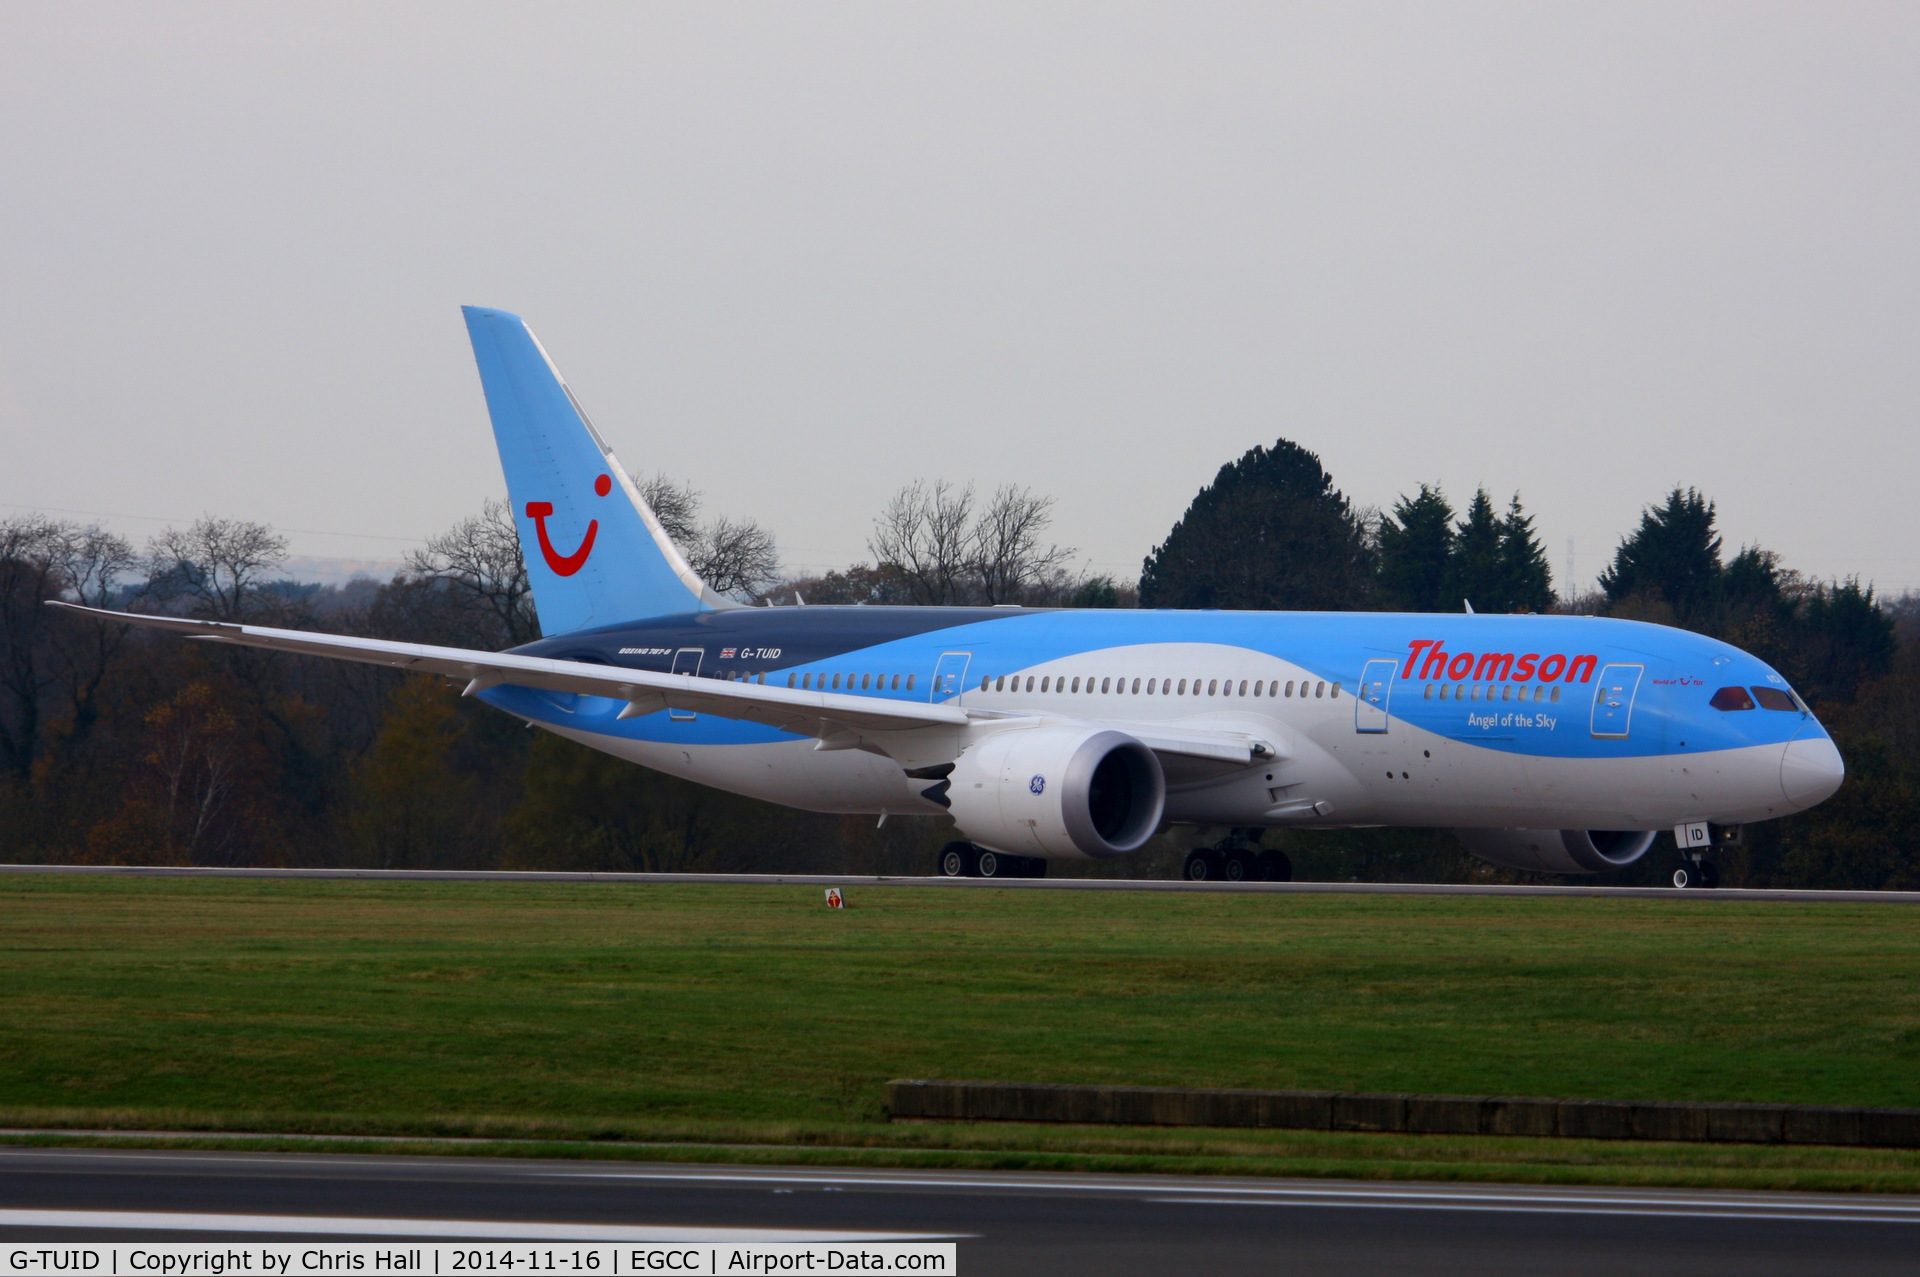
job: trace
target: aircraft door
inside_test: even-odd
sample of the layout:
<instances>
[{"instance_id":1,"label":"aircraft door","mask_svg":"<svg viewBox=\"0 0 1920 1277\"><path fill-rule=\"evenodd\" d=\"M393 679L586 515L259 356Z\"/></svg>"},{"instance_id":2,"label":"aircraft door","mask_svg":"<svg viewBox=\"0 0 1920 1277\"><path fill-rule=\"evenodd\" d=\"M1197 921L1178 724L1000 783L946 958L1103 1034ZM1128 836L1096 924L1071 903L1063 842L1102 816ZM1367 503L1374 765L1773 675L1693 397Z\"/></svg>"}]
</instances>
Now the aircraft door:
<instances>
[{"instance_id":1,"label":"aircraft door","mask_svg":"<svg viewBox=\"0 0 1920 1277\"><path fill-rule=\"evenodd\" d=\"M1593 737L1607 739L1626 739L1629 734L1632 709L1638 687L1644 672L1644 666L1639 664L1608 664L1600 670L1591 717L1590 730Z\"/></svg>"},{"instance_id":2,"label":"aircraft door","mask_svg":"<svg viewBox=\"0 0 1920 1277\"><path fill-rule=\"evenodd\" d=\"M946 652L940 656L931 682L930 703L938 703L946 699L958 696L964 689L964 682L971 655L967 652Z\"/></svg>"},{"instance_id":3,"label":"aircraft door","mask_svg":"<svg viewBox=\"0 0 1920 1277\"><path fill-rule=\"evenodd\" d=\"M1392 687L1399 662L1397 658L1369 660L1365 665L1358 687L1355 705L1355 731L1362 733L1384 733L1388 731L1388 712Z\"/></svg>"},{"instance_id":4,"label":"aircraft door","mask_svg":"<svg viewBox=\"0 0 1920 1277\"><path fill-rule=\"evenodd\" d=\"M704 648L683 648L676 651L670 673L697 678L704 655ZM693 712L677 709L669 709L669 719L677 721L692 721L697 717Z\"/></svg>"}]
</instances>

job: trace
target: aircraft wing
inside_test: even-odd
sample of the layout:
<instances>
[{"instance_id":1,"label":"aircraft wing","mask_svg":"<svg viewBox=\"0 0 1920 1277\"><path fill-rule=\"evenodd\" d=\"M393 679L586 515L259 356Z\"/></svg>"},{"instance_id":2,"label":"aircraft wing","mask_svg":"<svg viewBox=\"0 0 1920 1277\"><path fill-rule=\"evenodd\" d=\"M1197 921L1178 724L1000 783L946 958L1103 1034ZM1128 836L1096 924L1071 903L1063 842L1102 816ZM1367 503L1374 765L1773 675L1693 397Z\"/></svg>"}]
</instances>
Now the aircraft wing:
<instances>
[{"instance_id":1,"label":"aircraft wing","mask_svg":"<svg viewBox=\"0 0 1920 1277\"><path fill-rule=\"evenodd\" d=\"M56 601L52 605L114 621L173 631L189 638L347 660L467 680L469 692L506 684L628 701L627 717L670 708L762 723L805 735L827 736L839 731L882 731L968 724L970 716L958 706L809 691L545 658L248 625L109 611Z\"/></svg>"},{"instance_id":2,"label":"aircraft wing","mask_svg":"<svg viewBox=\"0 0 1920 1277\"><path fill-rule=\"evenodd\" d=\"M189 638L366 663L466 680L468 693L506 684L627 701L622 718L671 709L760 723L798 734L819 737L827 748L852 734L963 726L970 723L1029 717L993 711L969 711L955 704L898 700L694 677L565 660L108 610L55 601L48 605L117 622L172 631ZM1243 733L1142 723L1114 724L1157 752L1241 764L1274 756L1273 747Z\"/></svg>"}]
</instances>

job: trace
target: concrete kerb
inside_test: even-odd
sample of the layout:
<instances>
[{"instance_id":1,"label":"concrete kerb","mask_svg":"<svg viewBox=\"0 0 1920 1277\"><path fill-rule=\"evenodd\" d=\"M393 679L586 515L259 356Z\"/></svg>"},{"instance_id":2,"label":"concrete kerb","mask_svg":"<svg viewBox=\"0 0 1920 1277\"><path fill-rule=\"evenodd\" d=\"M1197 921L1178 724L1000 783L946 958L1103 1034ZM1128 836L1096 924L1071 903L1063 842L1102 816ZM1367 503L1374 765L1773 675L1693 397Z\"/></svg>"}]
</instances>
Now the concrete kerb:
<instances>
[{"instance_id":1,"label":"concrete kerb","mask_svg":"<svg viewBox=\"0 0 1920 1277\"><path fill-rule=\"evenodd\" d=\"M1016 1084L991 1082L900 1079L885 1084L884 1102L889 1118L1287 1129L1733 1143L1774 1143L1920 1148L1920 1109L1719 1103L1648 1102L1512 1097Z\"/></svg>"}]
</instances>

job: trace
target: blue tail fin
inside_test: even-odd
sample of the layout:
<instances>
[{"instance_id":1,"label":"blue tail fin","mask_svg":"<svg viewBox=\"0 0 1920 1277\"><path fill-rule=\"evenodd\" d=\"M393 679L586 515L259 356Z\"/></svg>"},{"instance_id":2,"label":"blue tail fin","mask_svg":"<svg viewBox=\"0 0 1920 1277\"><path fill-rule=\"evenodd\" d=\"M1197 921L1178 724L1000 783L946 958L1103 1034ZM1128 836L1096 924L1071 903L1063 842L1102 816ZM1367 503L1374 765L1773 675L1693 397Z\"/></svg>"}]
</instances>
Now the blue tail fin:
<instances>
[{"instance_id":1,"label":"blue tail fin","mask_svg":"<svg viewBox=\"0 0 1920 1277\"><path fill-rule=\"evenodd\" d=\"M667 536L626 473L595 430L543 348L520 317L498 310L463 306L543 632L550 636L587 627L674 613L736 606L706 588Z\"/></svg>"}]
</instances>

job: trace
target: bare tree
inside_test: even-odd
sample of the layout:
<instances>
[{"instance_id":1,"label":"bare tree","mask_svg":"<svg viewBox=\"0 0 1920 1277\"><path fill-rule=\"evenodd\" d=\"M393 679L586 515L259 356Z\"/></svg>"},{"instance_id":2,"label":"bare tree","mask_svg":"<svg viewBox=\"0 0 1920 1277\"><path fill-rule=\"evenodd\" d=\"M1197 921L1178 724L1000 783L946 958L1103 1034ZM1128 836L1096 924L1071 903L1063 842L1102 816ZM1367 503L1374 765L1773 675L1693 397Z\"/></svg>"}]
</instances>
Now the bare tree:
<instances>
[{"instance_id":1,"label":"bare tree","mask_svg":"<svg viewBox=\"0 0 1920 1277\"><path fill-rule=\"evenodd\" d=\"M700 536L698 515L702 494L685 483L677 483L664 474L657 474L636 484L646 503L674 543L684 548L696 542Z\"/></svg>"},{"instance_id":2,"label":"bare tree","mask_svg":"<svg viewBox=\"0 0 1920 1277\"><path fill-rule=\"evenodd\" d=\"M955 488L943 480L930 484L919 480L898 492L876 520L869 547L881 567L905 581L911 601L925 605L1028 602L1037 593L1059 594L1064 587L1065 565L1074 552L1069 548L1043 542L1041 536L1050 524L1053 500L1009 484L998 489L976 516L973 487Z\"/></svg>"},{"instance_id":3,"label":"bare tree","mask_svg":"<svg viewBox=\"0 0 1920 1277\"><path fill-rule=\"evenodd\" d=\"M894 566L907 582L913 602L924 605L943 605L969 602L968 578L973 564L972 512L974 499L972 486L957 490L944 479L930 485L918 479L898 492L877 518L868 547L880 564Z\"/></svg>"},{"instance_id":4,"label":"bare tree","mask_svg":"<svg viewBox=\"0 0 1920 1277\"><path fill-rule=\"evenodd\" d=\"M698 542L689 554L689 563L715 593L751 598L756 598L779 580L777 551L772 533L751 520L737 522L723 515L701 529Z\"/></svg>"},{"instance_id":5,"label":"bare tree","mask_svg":"<svg viewBox=\"0 0 1920 1277\"><path fill-rule=\"evenodd\" d=\"M99 691L130 632L128 625L95 622L70 616L61 618L63 637L53 651L70 699L73 721L63 747L70 753L82 747L99 720ZM92 607L109 607L121 579L135 575L140 563L129 541L94 525L67 529L59 542L59 571L66 597Z\"/></svg>"},{"instance_id":6,"label":"bare tree","mask_svg":"<svg viewBox=\"0 0 1920 1277\"><path fill-rule=\"evenodd\" d=\"M40 748L47 696L56 680L51 657L53 619L45 603L63 593L58 545L65 530L64 526L37 513L0 519L0 694L0 760L14 777L23 782L29 777Z\"/></svg>"},{"instance_id":7,"label":"bare tree","mask_svg":"<svg viewBox=\"0 0 1920 1277\"><path fill-rule=\"evenodd\" d=\"M483 631L510 648L538 639L540 631L517 528L505 502L489 497L478 516L466 518L408 556L407 570L419 579L442 582L459 607L484 617Z\"/></svg>"},{"instance_id":8,"label":"bare tree","mask_svg":"<svg viewBox=\"0 0 1920 1277\"><path fill-rule=\"evenodd\" d=\"M1026 601L1031 588L1059 574L1075 551L1067 547L1041 543L1040 536L1050 524L1054 498L1035 496L1029 489L1007 484L997 489L972 530L972 557L974 570L987 604Z\"/></svg>"},{"instance_id":9,"label":"bare tree","mask_svg":"<svg viewBox=\"0 0 1920 1277\"><path fill-rule=\"evenodd\" d=\"M698 518L703 495L689 485L660 474L635 482L665 532L685 556L692 570L716 593L754 600L780 580L778 552L773 533L752 520L734 520L724 515L704 524Z\"/></svg>"},{"instance_id":10,"label":"bare tree","mask_svg":"<svg viewBox=\"0 0 1920 1277\"><path fill-rule=\"evenodd\" d=\"M208 516L183 529L170 528L150 540L148 550L149 591L162 603L181 598L194 600L197 611L220 621L244 620L254 609L262 578L286 560L287 540L266 524Z\"/></svg>"}]
</instances>

